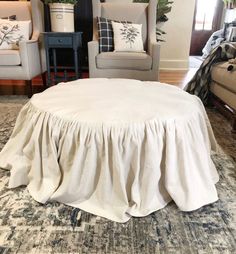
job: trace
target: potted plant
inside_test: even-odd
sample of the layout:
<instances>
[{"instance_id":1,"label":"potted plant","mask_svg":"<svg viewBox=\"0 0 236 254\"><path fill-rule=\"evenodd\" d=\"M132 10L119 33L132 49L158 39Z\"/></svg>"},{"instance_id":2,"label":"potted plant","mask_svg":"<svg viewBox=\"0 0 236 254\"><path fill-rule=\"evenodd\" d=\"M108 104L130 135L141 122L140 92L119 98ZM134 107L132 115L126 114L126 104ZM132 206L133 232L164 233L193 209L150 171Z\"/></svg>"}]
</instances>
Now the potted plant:
<instances>
[{"instance_id":1,"label":"potted plant","mask_svg":"<svg viewBox=\"0 0 236 254\"><path fill-rule=\"evenodd\" d=\"M223 0L224 4L225 2L225 7L229 9L233 9L236 8L236 0Z\"/></svg>"},{"instance_id":2,"label":"potted plant","mask_svg":"<svg viewBox=\"0 0 236 254\"><path fill-rule=\"evenodd\" d=\"M42 1L46 4L49 4L50 10L51 30L53 32L74 32L74 5L79 1L77 0L46 0Z\"/></svg>"},{"instance_id":3,"label":"potted plant","mask_svg":"<svg viewBox=\"0 0 236 254\"><path fill-rule=\"evenodd\" d=\"M157 35L157 41L164 41L164 40L160 38L161 35L166 34L161 28L164 23L164 22L168 21L168 18L166 14L170 12L172 8L173 1L165 0L159 0L157 4L157 21L156 19L157 27L156 31ZM150 1L148 0L133 0L133 2L138 2L147 3Z\"/></svg>"}]
</instances>

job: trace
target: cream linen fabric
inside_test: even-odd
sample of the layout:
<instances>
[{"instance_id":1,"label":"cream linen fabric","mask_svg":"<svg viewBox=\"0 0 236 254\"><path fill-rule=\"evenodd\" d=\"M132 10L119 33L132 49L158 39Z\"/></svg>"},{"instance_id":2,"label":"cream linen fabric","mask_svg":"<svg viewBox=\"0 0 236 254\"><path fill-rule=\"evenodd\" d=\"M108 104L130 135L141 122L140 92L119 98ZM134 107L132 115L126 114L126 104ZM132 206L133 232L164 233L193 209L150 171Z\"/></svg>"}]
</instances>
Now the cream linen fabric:
<instances>
[{"instance_id":1,"label":"cream linen fabric","mask_svg":"<svg viewBox=\"0 0 236 254\"><path fill-rule=\"evenodd\" d=\"M215 184L218 180L218 175L210 156L211 149L215 150L217 146L210 124L201 101L196 97L187 93L176 87L156 82L143 82L134 80L116 79L87 79L54 86L42 93L34 95L32 99L24 106L19 115L11 138L0 154L0 167L11 171L9 187L14 188L21 185L27 185L29 191L33 198L42 203L54 200L79 208L91 213L119 222L127 222L131 216L145 216L167 205L172 198L179 208L184 211L190 211L218 200Z\"/></svg>"}]
</instances>

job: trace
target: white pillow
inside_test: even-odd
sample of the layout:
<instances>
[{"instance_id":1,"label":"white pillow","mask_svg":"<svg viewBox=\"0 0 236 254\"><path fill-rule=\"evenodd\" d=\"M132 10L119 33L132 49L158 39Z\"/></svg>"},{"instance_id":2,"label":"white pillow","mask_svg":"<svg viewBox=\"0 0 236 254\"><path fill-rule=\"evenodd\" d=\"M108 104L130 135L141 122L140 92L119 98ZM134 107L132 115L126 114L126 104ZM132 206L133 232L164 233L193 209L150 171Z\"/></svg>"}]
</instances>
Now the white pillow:
<instances>
[{"instance_id":1,"label":"white pillow","mask_svg":"<svg viewBox=\"0 0 236 254\"><path fill-rule=\"evenodd\" d=\"M19 42L24 40L28 40L30 37L32 28L31 27L31 21L12 21L1 19L0 20L0 49L18 49L19 47Z\"/></svg>"},{"instance_id":2,"label":"white pillow","mask_svg":"<svg viewBox=\"0 0 236 254\"><path fill-rule=\"evenodd\" d=\"M142 24L123 23L119 23L112 21L112 25L114 34L114 46L115 50L113 51L118 51L137 52L144 52L142 36Z\"/></svg>"}]
</instances>

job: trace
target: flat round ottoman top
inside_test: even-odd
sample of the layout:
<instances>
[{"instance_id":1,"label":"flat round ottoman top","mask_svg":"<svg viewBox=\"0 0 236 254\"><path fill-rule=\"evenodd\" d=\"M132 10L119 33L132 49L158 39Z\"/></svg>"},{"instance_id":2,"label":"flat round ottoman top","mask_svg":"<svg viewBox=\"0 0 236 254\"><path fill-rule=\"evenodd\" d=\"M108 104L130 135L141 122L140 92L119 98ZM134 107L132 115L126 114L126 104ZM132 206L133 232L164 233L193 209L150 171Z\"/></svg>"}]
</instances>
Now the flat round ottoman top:
<instances>
[{"instance_id":1,"label":"flat round ottoman top","mask_svg":"<svg viewBox=\"0 0 236 254\"><path fill-rule=\"evenodd\" d=\"M55 200L84 210L91 213L119 222L125 222L132 216L145 216L165 206L172 199L182 211L190 211L218 200L215 184L218 180L218 175L210 156L211 149L215 150L217 146L211 127L204 108L201 102L196 96L190 95L179 88L169 85L156 82L143 82L135 80L119 79L85 79L66 83L62 83L34 96L23 108L18 117L12 136L0 154L0 167L11 170L9 187L13 188L22 185L27 185L29 191L33 198L39 202L44 203L51 200Z\"/></svg>"}]
</instances>

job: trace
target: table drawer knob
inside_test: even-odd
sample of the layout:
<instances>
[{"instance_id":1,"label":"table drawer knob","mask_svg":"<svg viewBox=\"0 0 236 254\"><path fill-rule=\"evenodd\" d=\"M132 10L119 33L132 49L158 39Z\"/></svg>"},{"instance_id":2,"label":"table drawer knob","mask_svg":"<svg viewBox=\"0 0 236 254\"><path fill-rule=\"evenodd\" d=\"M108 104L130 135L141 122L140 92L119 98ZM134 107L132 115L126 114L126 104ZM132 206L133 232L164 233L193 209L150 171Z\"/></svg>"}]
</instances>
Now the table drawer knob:
<instances>
[{"instance_id":1,"label":"table drawer knob","mask_svg":"<svg viewBox=\"0 0 236 254\"><path fill-rule=\"evenodd\" d=\"M72 39L74 38L70 37L61 37L49 36L48 39L48 44L51 46L58 45L59 47L64 46L71 46L73 45L73 41Z\"/></svg>"}]
</instances>

